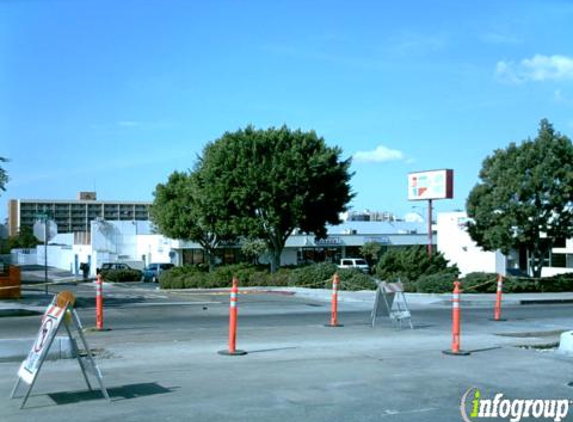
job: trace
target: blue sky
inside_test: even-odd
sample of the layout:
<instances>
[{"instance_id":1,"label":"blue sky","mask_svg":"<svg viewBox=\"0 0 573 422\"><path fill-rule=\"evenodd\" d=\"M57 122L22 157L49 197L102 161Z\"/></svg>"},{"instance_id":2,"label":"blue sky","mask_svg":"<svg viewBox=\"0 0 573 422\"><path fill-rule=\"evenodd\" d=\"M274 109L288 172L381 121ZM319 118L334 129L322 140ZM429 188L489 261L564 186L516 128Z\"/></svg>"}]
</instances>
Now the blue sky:
<instances>
[{"instance_id":1,"label":"blue sky","mask_svg":"<svg viewBox=\"0 0 573 422\"><path fill-rule=\"evenodd\" d=\"M6 217L6 201L11 198L75 198L78 191L96 189L100 200L152 200L154 188L173 171L191 168L204 143L249 124L263 128L285 124L292 128L313 129L331 145L343 147L344 157L353 156L353 209L387 210L402 215L426 204L408 202L406 186L408 172L451 167L455 172L455 199L435 202L438 211L461 209L477 177L483 158L497 149L536 135L539 120L547 117L561 133L573 138L573 2L552 0L462 1L321 1L27 0L0 1L0 155L12 160L4 166L12 179L0 199L0 219Z\"/></svg>"}]
</instances>

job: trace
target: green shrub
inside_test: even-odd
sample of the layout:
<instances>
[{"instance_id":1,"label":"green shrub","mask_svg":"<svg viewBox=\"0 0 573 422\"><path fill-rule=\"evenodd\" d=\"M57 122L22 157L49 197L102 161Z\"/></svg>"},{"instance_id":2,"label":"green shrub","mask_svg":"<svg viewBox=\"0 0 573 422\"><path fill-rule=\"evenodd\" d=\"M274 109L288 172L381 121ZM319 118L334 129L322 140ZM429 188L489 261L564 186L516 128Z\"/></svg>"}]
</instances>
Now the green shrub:
<instances>
[{"instance_id":1,"label":"green shrub","mask_svg":"<svg viewBox=\"0 0 573 422\"><path fill-rule=\"evenodd\" d=\"M524 278L518 277L508 277L504 278L504 282L503 289L504 293L530 293L539 292L539 288L538 284L535 280L531 279Z\"/></svg>"},{"instance_id":2,"label":"green shrub","mask_svg":"<svg viewBox=\"0 0 573 422\"><path fill-rule=\"evenodd\" d=\"M142 277L142 272L138 270L132 269L110 269L108 270L103 270L99 273L105 281L115 282L136 281L140 281Z\"/></svg>"},{"instance_id":3,"label":"green shrub","mask_svg":"<svg viewBox=\"0 0 573 422\"><path fill-rule=\"evenodd\" d=\"M162 289L185 288L183 287L175 287L177 286L181 286L182 282L184 287L186 283L185 280L193 275L198 274L204 274L203 270L195 266L183 266L179 267L175 267L166 271L161 272L159 276L159 284Z\"/></svg>"},{"instance_id":4,"label":"green shrub","mask_svg":"<svg viewBox=\"0 0 573 422\"><path fill-rule=\"evenodd\" d=\"M460 280L462 284L463 291L467 293L492 293L496 292L497 288L497 273L473 272L468 274Z\"/></svg>"},{"instance_id":5,"label":"green shrub","mask_svg":"<svg viewBox=\"0 0 573 422\"><path fill-rule=\"evenodd\" d=\"M255 272L257 271L255 267L249 264L236 264L232 265L229 265L218 267L209 274L211 278L210 284L212 288L216 288L231 287L233 277L237 277L239 280L239 285L244 286L248 286L251 284L251 280Z\"/></svg>"},{"instance_id":6,"label":"green shrub","mask_svg":"<svg viewBox=\"0 0 573 422\"><path fill-rule=\"evenodd\" d=\"M415 246L395 250L390 250L383 255L375 269L376 276L383 280L388 280L400 278L403 283L414 282L424 275L448 273L455 277L459 274L459 270L456 265L450 265L441 253L433 253L430 257L425 246Z\"/></svg>"},{"instance_id":7,"label":"green shrub","mask_svg":"<svg viewBox=\"0 0 573 422\"><path fill-rule=\"evenodd\" d=\"M453 277L451 273L439 273L435 274L425 275L419 278L416 283L416 291L422 293L445 293L452 292L454 285L455 277Z\"/></svg>"},{"instance_id":8,"label":"green shrub","mask_svg":"<svg viewBox=\"0 0 573 422\"><path fill-rule=\"evenodd\" d=\"M291 284L295 286L299 286L319 288L329 288L331 284L331 280L334 274L338 269L337 265L330 263L320 263L298 268L293 271Z\"/></svg>"},{"instance_id":9,"label":"green shrub","mask_svg":"<svg viewBox=\"0 0 573 422\"><path fill-rule=\"evenodd\" d=\"M540 280L538 284L539 291L544 292L569 292L573 291L573 273L567 273L565 274L559 274L551 277L547 277Z\"/></svg>"},{"instance_id":10,"label":"green shrub","mask_svg":"<svg viewBox=\"0 0 573 422\"><path fill-rule=\"evenodd\" d=\"M321 263L300 267L281 268L274 274L270 274L265 267L243 264L230 265L218 267L210 273L197 266L176 267L160 274L159 282L162 289L204 288L227 288L231 286L233 276L239 277L239 287L274 286L300 286L330 289L333 275L338 271L341 282L341 290L361 290L376 289L376 284L373 278L355 269L340 269L333 263ZM504 278L504 293L555 292L573 291L573 272L537 280L511 277ZM445 272L421 275L417 279L401 278L405 292L444 293L452 292L458 269L446 266ZM468 274L461 279L463 291L467 293L493 293L496 289L497 274L491 273L476 272ZM141 272L137 270L104 270L102 275L106 281L136 281L141 279ZM384 279L390 282L399 280L399 274Z\"/></svg>"},{"instance_id":11,"label":"green shrub","mask_svg":"<svg viewBox=\"0 0 573 422\"><path fill-rule=\"evenodd\" d=\"M346 269L340 269L338 272L340 279L341 285L341 289L350 291L369 290L376 290L377 285L372 277L356 269L344 268Z\"/></svg>"},{"instance_id":12,"label":"green shrub","mask_svg":"<svg viewBox=\"0 0 573 422\"><path fill-rule=\"evenodd\" d=\"M171 283L171 287L169 288L176 289L181 289L185 287L184 279L181 277L177 277L173 279Z\"/></svg>"},{"instance_id":13,"label":"green shrub","mask_svg":"<svg viewBox=\"0 0 573 422\"><path fill-rule=\"evenodd\" d=\"M287 268L281 268L274 274L268 274L269 278L268 285L275 286L288 286L293 284L293 269Z\"/></svg>"},{"instance_id":14,"label":"green shrub","mask_svg":"<svg viewBox=\"0 0 573 422\"><path fill-rule=\"evenodd\" d=\"M205 272L199 268L190 266L184 267L178 267L161 274L159 281L161 288L165 289L182 288L227 288L231 286L233 277L239 278L239 286L244 287L274 285L288 285L290 271L281 270L276 274L271 276L266 270L262 270L258 267L248 264L234 264L215 268L212 272Z\"/></svg>"}]
</instances>

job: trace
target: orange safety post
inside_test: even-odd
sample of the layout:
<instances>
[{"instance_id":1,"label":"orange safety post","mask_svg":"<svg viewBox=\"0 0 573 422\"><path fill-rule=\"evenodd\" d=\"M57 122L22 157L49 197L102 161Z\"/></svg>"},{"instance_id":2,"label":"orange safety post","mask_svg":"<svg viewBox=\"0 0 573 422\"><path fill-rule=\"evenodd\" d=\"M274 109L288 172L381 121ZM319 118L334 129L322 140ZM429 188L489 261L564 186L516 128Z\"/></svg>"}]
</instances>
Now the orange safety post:
<instances>
[{"instance_id":1,"label":"orange safety post","mask_svg":"<svg viewBox=\"0 0 573 422\"><path fill-rule=\"evenodd\" d=\"M505 319L502 319L501 316L502 292L503 294L503 278L501 274L498 274L497 283L496 301L494 311L494 316L493 320L496 321L505 321Z\"/></svg>"},{"instance_id":2,"label":"orange safety post","mask_svg":"<svg viewBox=\"0 0 573 422\"><path fill-rule=\"evenodd\" d=\"M238 300L238 280L235 276L232 280L232 286L230 296L230 310L229 333L229 341L228 350L219 351L218 353L223 355L238 356L247 354L246 351L236 349L237 318L238 310L237 306Z\"/></svg>"},{"instance_id":3,"label":"orange safety post","mask_svg":"<svg viewBox=\"0 0 573 422\"><path fill-rule=\"evenodd\" d=\"M465 356L470 354L469 352L460 350L461 331L460 298L461 291L460 288L460 282L455 280L452 301L452 329L453 339L452 341L451 350L442 351L444 354L453 355L458 355Z\"/></svg>"},{"instance_id":4,"label":"orange safety post","mask_svg":"<svg viewBox=\"0 0 573 422\"><path fill-rule=\"evenodd\" d=\"M331 311L331 319L330 324L326 324L325 326L330 327L342 327L343 325L338 323L337 317L338 299L338 292L340 280L338 273L335 273L333 277L332 284L332 288Z\"/></svg>"},{"instance_id":5,"label":"orange safety post","mask_svg":"<svg viewBox=\"0 0 573 422\"><path fill-rule=\"evenodd\" d=\"M96 280L96 330L101 331L104 329L103 326L104 325L103 318L103 297L102 276L98 273Z\"/></svg>"}]
</instances>

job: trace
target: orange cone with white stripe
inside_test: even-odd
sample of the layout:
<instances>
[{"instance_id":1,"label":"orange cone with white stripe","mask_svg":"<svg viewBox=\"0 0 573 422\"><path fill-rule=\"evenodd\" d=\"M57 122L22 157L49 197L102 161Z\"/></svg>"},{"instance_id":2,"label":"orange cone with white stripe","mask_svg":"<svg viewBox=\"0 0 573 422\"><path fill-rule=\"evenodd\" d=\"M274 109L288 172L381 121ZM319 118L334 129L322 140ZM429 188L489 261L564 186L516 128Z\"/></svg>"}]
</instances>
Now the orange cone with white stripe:
<instances>
[{"instance_id":1,"label":"orange cone with white stripe","mask_svg":"<svg viewBox=\"0 0 573 422\"><path fill-rule=\"evenodd\" d=\"M235 276L232 281L232 286L230 296L230 311L229 334L229 341L228 350L219 351L218 353L222 355L238 356L239 355L245 355L248 353L245 351L236 349L237 320L238 310L238 280Z\"/></svg>"},{"instance_id":2,"label":"orange cone with white stripe","mask_svg":"<svg viewBox=\"0 0 573 422\"><path fill-rule=\"evenodd\" d=\"M497 284L496 301L494 311L494 316L493 320L498 322L501 321L505 321L505 319L502 319L501 316L502 295L503 293L503 278L501 274L498 274Z\"/></svg>"},{"instance_id":3,"label":"orange cone with white stripe","mask_svg":"<svg viewBox=\"0 0 573 422\"><path fill-rule=\"evenodd\" d=\"M103 306L103 287L102 276L98 273L96 281L96 331L104 331Z\"/></svg>"},{"instance_id":4,"label":"orange cone with white stripe","mask_svg":"<svg viewBox=\"0 0 573 422\"><path fill-rule=\"evenodd\" d=\"M460 350L461 336L461 325L460 302L461 289L460 288L461 283L458 281L454 281L454 289L452 299L452 333L453 337L452 341L451 350L442 351L444 354L453 355L459 355L464 356L471 354L468 352Z\"/></svg>"},{"instance_id":5,"label":"orange cone with white stripe","mask_svg":"<svg viewBox=\"0 0 573 422\"><path fill-rule=\"evenodd\" d=\"M343 325L338 323L337 315L338 303L338 292L340 280L338 273L335 273L333 277L332 286L331 309L331 319L330 324L326 324L325 326L330 327L342 327Z\"/></svg>"}]
</instances>

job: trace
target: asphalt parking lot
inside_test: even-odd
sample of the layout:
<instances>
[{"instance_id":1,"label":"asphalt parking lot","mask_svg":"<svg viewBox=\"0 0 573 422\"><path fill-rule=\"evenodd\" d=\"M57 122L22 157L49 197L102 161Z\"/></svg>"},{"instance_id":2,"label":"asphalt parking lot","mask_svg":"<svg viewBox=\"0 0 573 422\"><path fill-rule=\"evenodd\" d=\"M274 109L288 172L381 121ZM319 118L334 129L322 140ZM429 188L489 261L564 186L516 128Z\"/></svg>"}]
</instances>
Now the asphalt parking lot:
<instances>
[{"instance_id":1,"label":"asphalt parking lot","mask_svg":"<svg viewBox=\"0 0 573 422\"><path fill-rule=\"evenodd\" d=\"M228 357L216 353L227 348L229 303L227 292L161 292L150 284L131 283L127 285L108 285L106 292L105 324L109 331L85 333L111 395L111 404L103 400L98 392L88 392L76 360L46 361L25 409L19 410L21 400L9 398L19 365L19 360L0 361L0 421L108 420L289 421L293 419L315 421L461 421L460 406L463 394L472 387L479 388L484 398L500 393L509 399L571 399L573 390L568 383L573 381L572 358L558 353L553 349L560 333L573 327L570 304L520 305L515 302L504 309L505 322L491 322L491 307L487 301L468 302L463 312L462 348L473 352L468 357L446 356L441 352L449 348L451 340L451 312L446 297L431 301L412 299L412 312L415 329L399 328L382 318L374 329L370 325L369 314L372 304L366 295L342 292L339 319L344 328L324 327L330 317L329 294L257 291L239 295L238 348L248 351L246 356ZM9 316L0 318L1 338L34 337L38 329L39 315L21 317ZM77 310L85 327L94 326L93 286L82 285L76 289L79 298ZM35 303L39 307L49 298L37 294ZM572 420L573 409L563 420Z\"/></svg>"}]
</instances>

